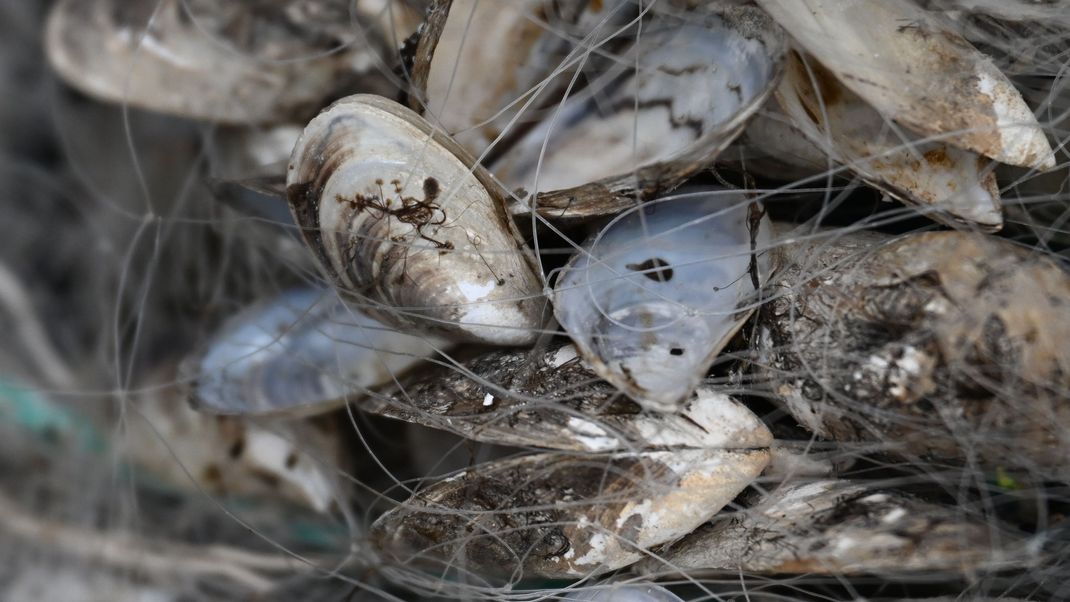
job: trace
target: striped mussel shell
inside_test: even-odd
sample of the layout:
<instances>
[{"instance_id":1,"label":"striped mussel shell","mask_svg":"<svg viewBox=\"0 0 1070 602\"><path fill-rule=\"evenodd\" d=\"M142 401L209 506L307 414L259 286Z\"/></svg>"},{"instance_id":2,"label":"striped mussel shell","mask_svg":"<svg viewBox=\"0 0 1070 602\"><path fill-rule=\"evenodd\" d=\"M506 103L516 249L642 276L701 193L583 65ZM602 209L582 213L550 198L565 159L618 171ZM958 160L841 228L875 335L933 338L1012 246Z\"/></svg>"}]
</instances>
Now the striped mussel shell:
<instances>
[{"instance_id":1,"label":"striped mussel shell","mask_svg":"<svg viewBox=\"0 0 1070 602\"><path fill-rule=\"evenodd\" d=\"M334 103L308 124L293 151L287 175L287 194L294 218L321 267L343 298L385 323L457 340L520 346L534 341L542 321L542 285L535 271L531 255L506 212L494 184L457 144L437 132L417 114L397 103L372 95L353 95Z\"/></svg>"}]
</instances>

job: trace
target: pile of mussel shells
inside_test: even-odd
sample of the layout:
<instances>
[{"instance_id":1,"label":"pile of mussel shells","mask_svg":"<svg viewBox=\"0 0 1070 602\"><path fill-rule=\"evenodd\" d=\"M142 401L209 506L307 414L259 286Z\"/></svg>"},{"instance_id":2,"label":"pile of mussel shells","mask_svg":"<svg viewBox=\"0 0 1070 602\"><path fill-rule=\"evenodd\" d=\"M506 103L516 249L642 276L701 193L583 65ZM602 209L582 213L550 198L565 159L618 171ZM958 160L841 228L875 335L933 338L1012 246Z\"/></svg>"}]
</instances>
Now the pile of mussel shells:
<instances>
[{"instance_id":1,"label":"pile of mussel shells","mask_svg":"<svg viewBox=\"0 0 1070 602\"><path fill-rule=\"evenodd\" d=\"M370 526L355 530L352 546L380 578L455 595L463 587L536 586L615 573L645 580L808 575L849 583L965 582L989 574L1022 574L1058 560L1060 547L1045 536L1057 513L1044 491L1070 484L1070 276L1055 254L999 235L1005 218L998 175L1056 170L1054 146L1014 81L968 39L960 17L987 4L904 0L600 1L496 0L249 2L61 0L53 7L44 39L53 68L69 85L97 99L218 124L221 132L211 200L254 216L281 253L307 268L306 282L226 316L176 370L184 399L144 400L147 415L186 427L162 430L185 445L201 487L263 494L265 478L291 502ZM352 444L372 415L420 426L410 452L427 470L357 505L348 471L379 462L374 445ZM451 465L434 430L487 445L486 462ZM1015 492L1036 506L1027 520L985 502ZM869 210L870 190L901 208ZM647 585L635 600L677 595ZM805 214L808 193L823 209Z\"/></svg>"}]
</instances>

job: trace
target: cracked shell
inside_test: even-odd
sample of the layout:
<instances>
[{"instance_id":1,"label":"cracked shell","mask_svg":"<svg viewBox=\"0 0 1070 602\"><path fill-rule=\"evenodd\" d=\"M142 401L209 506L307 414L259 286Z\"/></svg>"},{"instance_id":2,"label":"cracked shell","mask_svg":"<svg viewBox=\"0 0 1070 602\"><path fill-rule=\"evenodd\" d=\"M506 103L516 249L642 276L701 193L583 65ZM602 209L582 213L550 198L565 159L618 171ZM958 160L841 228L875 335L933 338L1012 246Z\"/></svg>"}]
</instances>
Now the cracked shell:
<instances>
[{"instance_id":1,"label":"cracked shell","mask_svg":"<svg viewBox=\"0 0 1070 602\"><path fill-rule=\"evenodd\" d=\"M1033 471L1040 476L1066 477L1070 438L1070 275L1044 255L992 236L957 232L933 232L894 239L875 233L857 233L834 238L821 237L792 245L785 252L795 259L768 292L771 300L759 317L757 370L799 422L822 437L871 444L874 450L911 458L924 457Z\"/></svg>"},{"instance_id":2,"label":"cracked shell","mask_svg":"<svg viewBox=\"0 0 1070 602\"><path fill-rule=\"evenodd\" d=\"M384 326L340 302L332 292L316 289L296 289L242 311L227 321L206 345L204 352L185 364L183 371L193 381L189 400L197 411L226 415L309 414L319 413L338 405L359 400L373 388L392 382L444 346L442 341L405 334Z\"/></svg>"},{"instance_id":3,"label":"cracked shell","mask_svg":"<svg viewBox=\"0 0 1070 602\"><path fill-rule=\"evenodd\" d=\"M342 297L383 322L405 329L417 328L449 338L501 345L532 344L542 323L542 285L534 270L532 255L519 236L491 182L462 149L406 107L380 97L356 94L334 103L308 124L294 149L287 176L287 191L292 213L315 257Z\"/></svg>"},{"instance_id":4,"label":"cracked shell","mask_svg":"<svg viewBox=\"0 0 1070 602\"><path fill-rule=\"evenodd\" d=\"M674 411L702 379L720 351L754 309L760 289L774 266L770 225L759 203L748 201L742 192L727 190L701 190L653 202L619 216L586 243L561 272L553 293L555 316L594 371L648 409Z\"/></svg>"},{"instance_id":5,"label":"cracked shell","mask_svg":"<svg viewBox=\"0 0 1070 602\"><path fill-rule=\"evenodd\" d=\"M372 528L376 544L398 562L438 569L458 567L484 574L511 574L527 577L571 578L607 572L633 564L645 556L644 550L684 536L709 519L757 477L769 461L768 450L689 449L603 455L575 455L559 453L542 453L486 463L426 488L405 503L383 515Z\"/></svg>"}]
</instances>

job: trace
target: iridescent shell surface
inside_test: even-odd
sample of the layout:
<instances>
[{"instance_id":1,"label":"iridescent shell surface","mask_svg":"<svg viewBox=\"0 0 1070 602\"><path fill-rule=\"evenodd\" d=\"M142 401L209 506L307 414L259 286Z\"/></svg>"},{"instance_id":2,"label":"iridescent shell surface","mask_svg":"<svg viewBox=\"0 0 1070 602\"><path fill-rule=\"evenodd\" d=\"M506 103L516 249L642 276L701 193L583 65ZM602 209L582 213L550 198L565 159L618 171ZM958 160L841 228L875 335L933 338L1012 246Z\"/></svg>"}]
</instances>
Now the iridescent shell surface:
<instances>
[{"instance_id":1,"label":"iridescent shell surface","mask_svg":"<svg viewBox=\"0 0 1070 602\"><path fill-rule=\"evenodd\" d=\"M759 203L748 200L742 192L725 190L703 190L667 198L621 214L587 242L560 273L554 291L555 316L594 370L645 407L668 411L676 409L701 380L714 359L758 303L758 292L773 267L771 228Z\"/></svg>"},{"instance_id":2,"label":"iridescent shell surface","mask_svg":"<svg viewBox=\"0 0 1070 602\"><path fill-rule=\"evenodd\" d=\"M641 30L630 47L587 87L576 91L546 114L541 123L518 140L490 169L510 190L519 191L521 199L513 208L517 212L533 202L536 210L548 218L576 218L612 214L670 191L708 165L741 132L747 121L769 96L780 76L784 47L779 29L760 11L752 7L711 6L682 13L658 13Z\"/></svg>"},{"instance_id":3,"label":"iridescent shell surface","mask_svg":"<svg viewBox=\"0 0 1070 602\"><path fill-rule=\"evenodd\" d=\"M390 383L442 347L443 341L404 334L383 325L340 302L332 292L318 289L295 289L287 292L274 299L249 307L230 319L209 342L204 353L185 366L194 381L189 395L196 410L208 413L250 415L318 412L337 404L359 400L373 388Z\"/></svg>"}]
</instances>

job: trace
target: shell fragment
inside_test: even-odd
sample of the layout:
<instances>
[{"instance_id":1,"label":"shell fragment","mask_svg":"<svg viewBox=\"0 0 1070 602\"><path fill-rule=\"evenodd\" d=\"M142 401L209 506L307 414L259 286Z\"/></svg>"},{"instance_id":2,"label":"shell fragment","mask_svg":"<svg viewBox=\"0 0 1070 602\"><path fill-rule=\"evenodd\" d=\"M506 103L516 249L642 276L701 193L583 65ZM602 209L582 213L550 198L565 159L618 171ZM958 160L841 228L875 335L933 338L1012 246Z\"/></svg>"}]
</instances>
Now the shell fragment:
<instances>
[{"instance_id":1,"label":"shell fragment","mask_svg":"<svg viewBox=\"0 0 1070 602\"><path fill-rule=\"evenodd\" d=\"M988 160L943 142L919 142L913 134L891 124L860 97L842 84L821 64L792 52L785 75L776 94L781 106L801 132L836 161L845 165L872 184L907 203L923 209L933 218L954 225L964 222L991 231L1002 228L1002 211L995 174Z\"/></svg>"}]
</instances>

